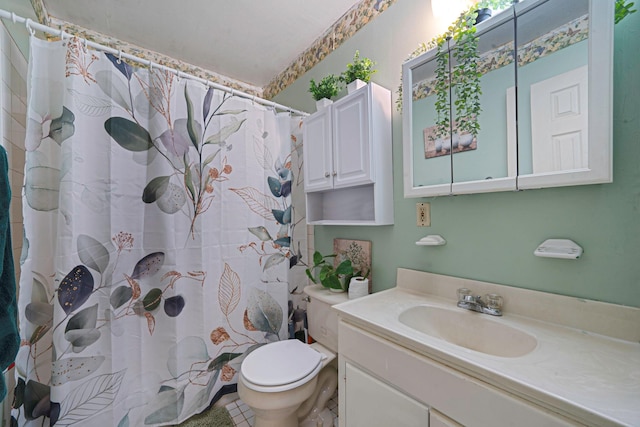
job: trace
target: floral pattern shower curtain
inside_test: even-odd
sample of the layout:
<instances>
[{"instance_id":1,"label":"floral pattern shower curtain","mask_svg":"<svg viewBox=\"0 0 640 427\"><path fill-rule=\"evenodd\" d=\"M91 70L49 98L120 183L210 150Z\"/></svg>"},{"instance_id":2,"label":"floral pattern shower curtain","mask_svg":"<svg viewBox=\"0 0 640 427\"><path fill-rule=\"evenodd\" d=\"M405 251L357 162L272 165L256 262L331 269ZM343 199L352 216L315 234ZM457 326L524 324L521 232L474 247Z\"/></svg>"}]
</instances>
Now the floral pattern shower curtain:
<instances>
[{"instance_id":1,"label":"floral pattern shower curtain","mask_svg":"<svg viewBox=\"0 0 640 427\"><path fill-rule=\"evenodd\" d=\"M301 191L299 151L301 144L301 120L160 70L134 68L113 56L88 50L76 39L50 43L33 38L31 43L24 199L25 242L19 300L22 343L17 362L19 376L13 415L20 425L42 425L47 416L53 425L135 426L175 424L206 408L214 397L234 388L242 358L258 345L287 337L290 286L294 290L302 251L294 231L301 219L292 205L292 192Z\"/></svg>"}]
</instances>

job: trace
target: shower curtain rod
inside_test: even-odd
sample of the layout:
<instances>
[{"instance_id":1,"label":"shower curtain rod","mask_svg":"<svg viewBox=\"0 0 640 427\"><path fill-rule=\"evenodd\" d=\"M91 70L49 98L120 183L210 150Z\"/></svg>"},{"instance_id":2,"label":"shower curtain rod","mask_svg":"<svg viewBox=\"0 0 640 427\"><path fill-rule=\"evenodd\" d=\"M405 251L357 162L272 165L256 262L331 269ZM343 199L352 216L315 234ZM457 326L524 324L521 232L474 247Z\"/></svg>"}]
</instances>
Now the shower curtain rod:
<instances>
[{"instance_id":1,"label":"shower curtain rod","mask_svg":"<svg viewBox=\"0 0 640 427\"><path fill-rule=\"evenodd\" d=\"M187 78L201 83L207 86L227 92L232 95L236 95L266 106L286 111L303 116L308 116L308 113L249 94L245 92L233 89L210 81L152 61L144 59L128 54L116 49L78 37L78 39L86 46L118 56L118 58L123 58L146 65L151 68L155 68L175 74L179 78ZM60 37L62 40L66 35L70 38L75 36L65 32L61 29L57 29L35 22L32 20L15 14L15 13L0 9L0 18L11 20L14 23L24 23L28 31L33 35L35 30L41 31L45 33Z\"/></svg>"}]
</instances>

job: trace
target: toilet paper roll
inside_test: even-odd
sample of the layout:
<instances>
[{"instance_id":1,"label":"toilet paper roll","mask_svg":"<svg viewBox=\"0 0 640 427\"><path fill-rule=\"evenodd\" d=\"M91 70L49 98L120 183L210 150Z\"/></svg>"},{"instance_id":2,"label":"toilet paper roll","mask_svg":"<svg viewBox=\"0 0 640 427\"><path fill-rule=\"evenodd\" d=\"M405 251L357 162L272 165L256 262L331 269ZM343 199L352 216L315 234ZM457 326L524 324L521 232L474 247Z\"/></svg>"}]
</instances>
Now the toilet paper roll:
<instances>
[{"instance_id":1,"label":"toilet paper roll","mask_svg":"<svg viewBox=\"0 0 640 427\"><path fill-rule=\"evenodd\" d=\"M357 277L353 277L350 281L348 295L349 299L353 299L368 295L369 289L369 282L367 278Z\"/></svg>"}]
</instances>

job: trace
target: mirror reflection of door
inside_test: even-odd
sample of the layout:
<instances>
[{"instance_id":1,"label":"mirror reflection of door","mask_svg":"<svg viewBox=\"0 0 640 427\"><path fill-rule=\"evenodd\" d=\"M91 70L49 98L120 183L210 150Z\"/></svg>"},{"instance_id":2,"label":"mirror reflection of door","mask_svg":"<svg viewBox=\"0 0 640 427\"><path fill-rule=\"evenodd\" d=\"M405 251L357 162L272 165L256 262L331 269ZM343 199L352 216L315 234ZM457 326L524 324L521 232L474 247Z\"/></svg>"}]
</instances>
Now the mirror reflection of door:
<instances>
[{"instance_id":1,"label":"mirror reflection of door","mask_svg":"<svg viewBox=\"0 0 640 427\"><path fill-rule=\"evenodd\" d=\"M589 34L590 25L589 0L549 0L519 14L517 18L517 47L518 65L517 69L518 163L518 175L536 175L567 171L588 169L588 88Z\"/></svg>"},{"instance_id":2,"label":"mirror reflection of door","mask_svg":"<svg viewBox=\"0 0 640 427\"><path fill-rule=\"evenodd\" d=\"M583 66L576 69L531 85L531 106L532 138L535 143L532 147L533 173L541 173L588 168L588 114L587 110L588 92L588 75L587 66Z\"/></svg>"}]
</instances>

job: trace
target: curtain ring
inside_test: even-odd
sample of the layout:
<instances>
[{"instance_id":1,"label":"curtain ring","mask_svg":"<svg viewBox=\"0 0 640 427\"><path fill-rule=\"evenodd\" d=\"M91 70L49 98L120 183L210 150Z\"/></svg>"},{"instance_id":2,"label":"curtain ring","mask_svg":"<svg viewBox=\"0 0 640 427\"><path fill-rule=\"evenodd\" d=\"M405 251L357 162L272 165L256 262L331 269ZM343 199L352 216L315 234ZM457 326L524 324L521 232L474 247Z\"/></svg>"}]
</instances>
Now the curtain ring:
<instances>
[{"instance_id":1,"label":"curtain ring","mask_svg":"<svg viewBox=\"0 0 640 427\"><path fill-rule=\"evenodd\" d=\"M180 82L181 76L181 72L180 70L176 70L177 81Z\"/></svg>"},{"instance_id":2,"label":"curtain ring","mask_svg":"<svg viewBox=\"0 0 640 427\"><path fill-rule=\"evenodd\" d=\"M64 42L64 37L65 33L61 28L59 34L59 35L61 42Z\"/></svg>"},{"instance_id":3,"label":"curtain ring","mask_svg":"<svg viewBox=\"0 0 640 427\"><path fill-rule=\"evenodd\" d=\"M232 97L235 95L235 90L232 88L231 87L230 94Z\"/></svg>"},{"instance_id":4,"label":"curtain ring","mask_svg":"<svg viewBox=\"0 0 640 427\"><path fill-rule=\"evenodd\" d=\"M153 71L153 63L150 59L148 62L149 72L152 73Z\"/></svg>"},{"instance_id":5,"label":"curtain ring","mask_svg":"<svg viewBox=\"0 0 640 427\"><path fill-rule=\"evenodd\" d=\"M88 52L88 41L85 37L83 40L83 46L85 53Z\"/></svg>"},{"instance_id":6,"label":"curtain ring","mask_svg":"<svg viewBox=\"0 0 640 427\"><path fill-rule=\"evenodd\" d=\"M35 30L32 28L31 27L32 20L30 19L26 19L25 24L27 31L31 34L29 35L34 36L35 34Z\"/></svg>"},{"instance_id":7,"label":"curtain ring","mask_svg":"<svg viewBox=\"0 0 640 427\"><path fill-rule=\"evenodd\" d=\"M13 12L11 12L11 19L13 24L17 23L16 22L16 14Z\"/></svg>"},{"instance_id":8,"label":"curtain ring","mask_svg":"<svg viewBox=\"0 0 640 427\"><path fill-rule=\"evenodd\" d=\"M117 63L120 64L122 63L122 50L119 50L118 53Z\"/></svg>"}]
</instances>

